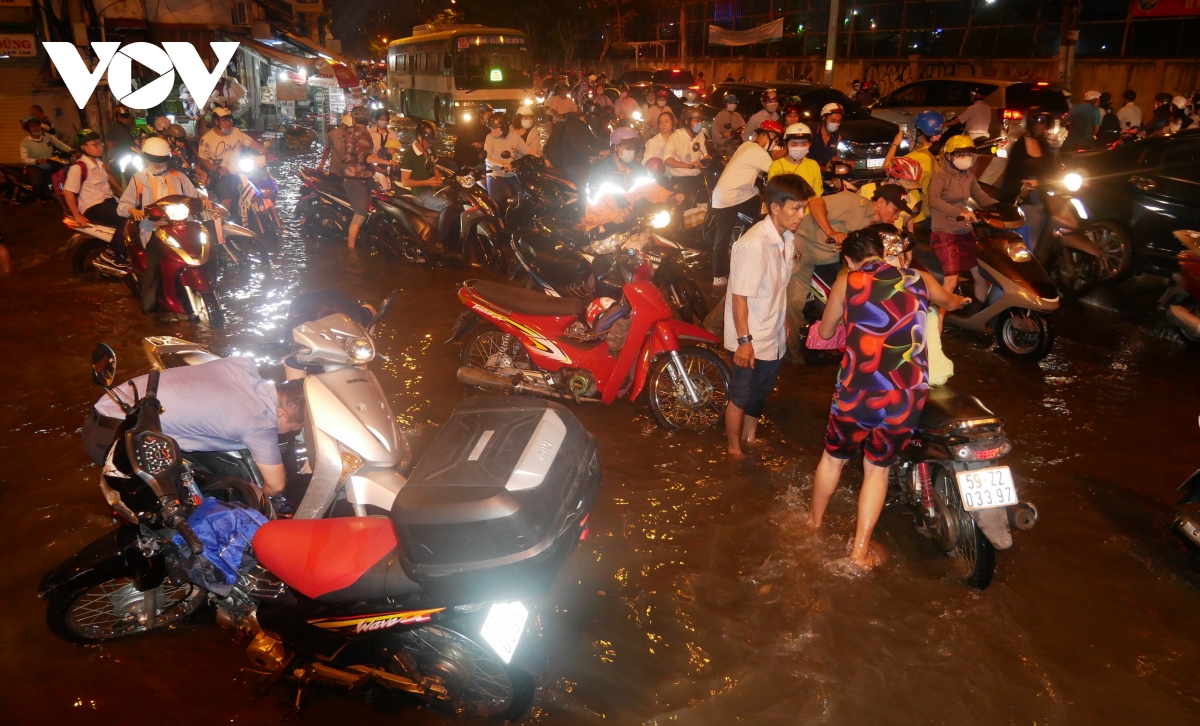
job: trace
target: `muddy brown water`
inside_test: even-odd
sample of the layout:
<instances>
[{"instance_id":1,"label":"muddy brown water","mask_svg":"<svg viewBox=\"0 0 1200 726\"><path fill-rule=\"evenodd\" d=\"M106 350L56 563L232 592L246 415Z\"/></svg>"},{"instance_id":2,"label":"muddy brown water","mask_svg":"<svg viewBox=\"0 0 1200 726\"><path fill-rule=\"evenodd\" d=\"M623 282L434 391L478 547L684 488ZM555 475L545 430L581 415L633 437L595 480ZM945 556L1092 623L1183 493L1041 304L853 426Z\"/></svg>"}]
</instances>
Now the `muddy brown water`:
<instances>
[{"instance_id":1,"label":"muddy brown water","mask_svg":"<svg viewBox=\"0 0 1200 726\"><path fill-rule=\"evenodd\" d=\"M1200 721L1200 580L1167 530L1176 486L1200 464L1200 358L1168 338L1149 312L1153 285L1132 283L1082 304L1069 303L1054 317L1060 336L1052 354L1038 365L1015 364L996 355L987 339L962 333L948 335L945 346L958 370L950 385L978 396L1006 419L1020 495L1038 506L1042 520L998 557L998 574L988 591L971 592L903 510L886 510L876 536L890 556L882 568L862 579L843 579L823 566L841 555L853 527L854 493L839 489L826 530L814 537L802 527L835 372L788 364L766 410L761 456L741 465L724 459L720 432L670 434L655 427L644 400L573 409L601 444L605 482L590 521L592 535L569 560L553 592L538 603L548 662L526 723L711 724L1194 724ZM286 688L259 695L234 680L242 663L243 641L205 618L145 636L88 648L61 642L48 631L35 589L44 573L112 526L92 467L80 447L77 429L98 391L89 383L89 350L101 339L115 346L122 378L147 369L139 341L148 334L176 334L227 352L251 352L278 332L289 299L299 291L333 286L366 301L399 287L403 296L378 336L375 370L419 453L464 394L454 377L459 348L442 344L457 314L456 283L480 271L410 267L302 239L290 221L272 275L249 274L226 282L229 325L220 332L143 317L121 285L76 282L61 251L67 237L53 209L4 207L0 219L16 268L0 281L0 330L6 386L0 413L0 723L107 724L159 718L182 724L275 723L288 707ZM295 723L451 723L465 720L403 699L355 697L333 690L316 693ZM284 211L293 206L298 158L279 164ZM862 475L848 466L844 485Z\"/></svg>"}]
</instances>

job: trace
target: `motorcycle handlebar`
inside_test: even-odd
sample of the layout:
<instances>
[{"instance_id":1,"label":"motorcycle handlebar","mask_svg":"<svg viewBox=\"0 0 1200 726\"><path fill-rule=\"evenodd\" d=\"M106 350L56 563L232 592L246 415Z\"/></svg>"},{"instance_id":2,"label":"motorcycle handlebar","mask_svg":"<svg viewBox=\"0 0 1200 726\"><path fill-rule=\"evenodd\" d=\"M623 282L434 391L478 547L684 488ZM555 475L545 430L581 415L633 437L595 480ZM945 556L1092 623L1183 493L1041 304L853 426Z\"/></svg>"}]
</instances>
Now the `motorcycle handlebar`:
<instances>
[{"instance_id":1,"label":"motorcycle handlebar","mask_svg":"<svg viewBox=\"0 0 1200 726\"><path fill-rule=\"evenodd\" d=\"M204 545L194 532L186 521L182 520L182 515L178 515L179 521L175 523L173 527L182 537L192 553L199 555L203 553L204 549Z\"/></svg>"},{"instance_id":2,"label":"motorcycle handlebar","mask_svg":"<svg viewBox=\"0 0 1200 726\"><path fill-rule=\"evenodd\" d=\"M148 398L157 398L157 389L158 389L161 371L155 369L150 371L148 375L147 386L145 397Z\"/></svg>"}]
</instances>

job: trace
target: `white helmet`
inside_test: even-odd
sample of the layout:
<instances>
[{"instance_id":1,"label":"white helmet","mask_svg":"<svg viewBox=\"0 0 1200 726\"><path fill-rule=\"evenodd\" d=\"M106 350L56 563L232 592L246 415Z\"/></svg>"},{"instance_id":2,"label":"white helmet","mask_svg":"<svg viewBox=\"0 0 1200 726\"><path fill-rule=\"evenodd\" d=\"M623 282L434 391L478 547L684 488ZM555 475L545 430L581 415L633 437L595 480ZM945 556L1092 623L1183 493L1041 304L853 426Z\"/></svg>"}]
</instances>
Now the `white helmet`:
<instances>
[{"instance_id":1,"label":"white helmet","mask_svg":"<svg viewBox=\"0 0 1200 726\"><path fill-rule=\"evenodd\" d=\"M795 123L790 125L785 129L784 138L785 141L792 139L812 139L812 134L811 129L806 125L802 123Z\"/></svg>"},{"instance_id":2,"label":"white helmet","mask_svg":"<svg viewBox=\"0 0 1200 726\"><path fill-rule=\"evenodd\" d=\"M221 118L231 118L233 114L229 109L222 106L215 106L211 112L214 120Z\"/></svg>"},{"instance_id":3,"label":"white helmet","mask_svg":"<svg viewBox=\"0 0 1200 726\"><path fill-rule=\"evenodd\" d=\"M527 116L533 116L534 114L530 106L524 105L517 109L515 115L518 116L526 115Z\"/></svg>"},{"instance_id":4,"label":"white helmet","mask_svg":"<svg viewBox=\"0 0 1200 726\"><path fill-rule=\"evenodd\" d=\"M1172 98L1171 104L1175 107L1181 110L1185 109L1188 104L1187 98L1183 96L1176 96Z\"/></svg>"},{"instance_id":5,"label":"white helmet","mask_svg":"<svg viewBox=\"0 0 1200 726\"><path fill-rule=\"evenodd\" d=\"M838 103L833 102L823 105L819 116L824 117L830 114L835 113L844 114L845 112L843 107Z\"/></svg>"},{"instance_id":6,"label":"white helmet","mask_svg":"<svg viewBox=\"0 0 1200 726\"><path fill-rule=\"evenodd\" d=\"M143 142L141 150L142 154L148 161L156 163L164 163L168 161L171 155L171 150L166 140L158 137L152 137L147 139Z\"/></svg>"}]
</instances>

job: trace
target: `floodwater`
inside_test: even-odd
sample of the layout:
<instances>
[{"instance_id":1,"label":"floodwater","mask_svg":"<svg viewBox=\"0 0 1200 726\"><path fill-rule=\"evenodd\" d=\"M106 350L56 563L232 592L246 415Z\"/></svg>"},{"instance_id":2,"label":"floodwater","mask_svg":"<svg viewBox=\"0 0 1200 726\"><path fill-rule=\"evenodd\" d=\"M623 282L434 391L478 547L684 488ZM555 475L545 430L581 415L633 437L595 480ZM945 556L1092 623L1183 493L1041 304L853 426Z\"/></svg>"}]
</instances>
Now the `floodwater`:
<instances>
[{"instance_id":1,"label":"floodwater","mask_svg":"<svg viewBox=\"0 0 1200 726\"><path fill-rule=\"evenodd\" d=\"M956 577L950 560L916 532L906 511L885 510L876 537L890 556L881 568L861 579L845 579L824 566L842 555L853 529L854 493L837 493L825 531L813 536L802 526L833 385L833 369L787 365L766 409L761 456L745 464L725 460L721 433L669 434L655 427L644 400L574 409L601 444L605 481L590 521L591 536L569 560L553 592L539 604L548 662L526 723L563 724L1195 724L1200 722L1200 578L1168 530L1177 485L1200 465L1200 358L1165 337L1151 319L1152 287L1132 283L1084 304L1069 303L1054 317L1060 335L1052 355L1038 365L1011 363L990 350L990 340L959 332L944 343L958 370L950 385L979 397L1006 419L1019 491L1041 511L1036 530L1016 533L1014 549L997 554L998 572L989 590L972 593ZM52 636L34 590L43 574L112 526L76 431L98 391L89 382L89 354L97 340L114 345L122 377L145 371L142 336L169 333L244 354L277 335L289 299L300 291L332 286L375 302L397 287L403 294L378 338L374 368L420 454L464 393L454 376L459 348L442 344L459 311L455 284L479 271L409 267L303 240L292 225L277 249L277 270L229 280L224 295L230 322L222 332L142 316L122 285L76 282L61 249L68 236L52 209L3 207L0 221L17 269L0 280L0 323L6 384L0 414L0 706L3 723L127 724L148 718L182 724L275 723L289 706L287 688L258 694L236 681L244 643L209 619L103 646L77 647ZM295 723L448 723L463 720L405 700L354 697L332 689L315 693ZM295 199L295 172L303 158L279 163L285 211ZM848 466L843 484L853 484L862 473Z\"/></svg>"}]
</instances>

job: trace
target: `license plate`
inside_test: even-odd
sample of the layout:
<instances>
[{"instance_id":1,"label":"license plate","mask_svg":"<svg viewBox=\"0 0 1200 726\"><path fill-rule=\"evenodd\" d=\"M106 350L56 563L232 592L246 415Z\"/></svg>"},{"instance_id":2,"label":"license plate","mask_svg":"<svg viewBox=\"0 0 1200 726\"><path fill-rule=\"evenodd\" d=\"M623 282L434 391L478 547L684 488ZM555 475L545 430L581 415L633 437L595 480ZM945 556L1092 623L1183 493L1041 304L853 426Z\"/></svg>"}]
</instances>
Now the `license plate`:
<instances>
[{"instance_id":1,"label":"license plate","mask_svg":"<svg viewBox=\"0 0 1200 726\"><path fill-rule=\"evenodd\" d=\"M677 89L673 89L673 92L677 97L682 98L684 94L682 90Z\"/></svg>"},{"instance_id":2,"label":"license plate","mask_svg":"<svg viewBox=\"0 0 1200 726\"><path fill-rule=\"evenodd\" d=\"M960 471L956 473L959 488L964 508L969 511L1013 505L1018 501L1010 469L1006 466Z\"/></svg>"},{"instance_id":3,"label":"license plate","mask_svg":"<svg viewBox=\"0 0 1200 726\"><path fill-rule=\"evenodd\" d=\"M528 610L519 602L510 603L493 603L480 632L481 636L494 650L506 664L510 662L521 638L528 615Z\"/></svg>"},{"instance_id":4,"label":"license plate","mask_svg":"<svg viewBox=\"0 0 1200 726\"><path fill-rule=\"evenodd\" d=\"M882 168L885 158L867 158L867 169L878 168Z\"/></svg>"}]
</instances>

